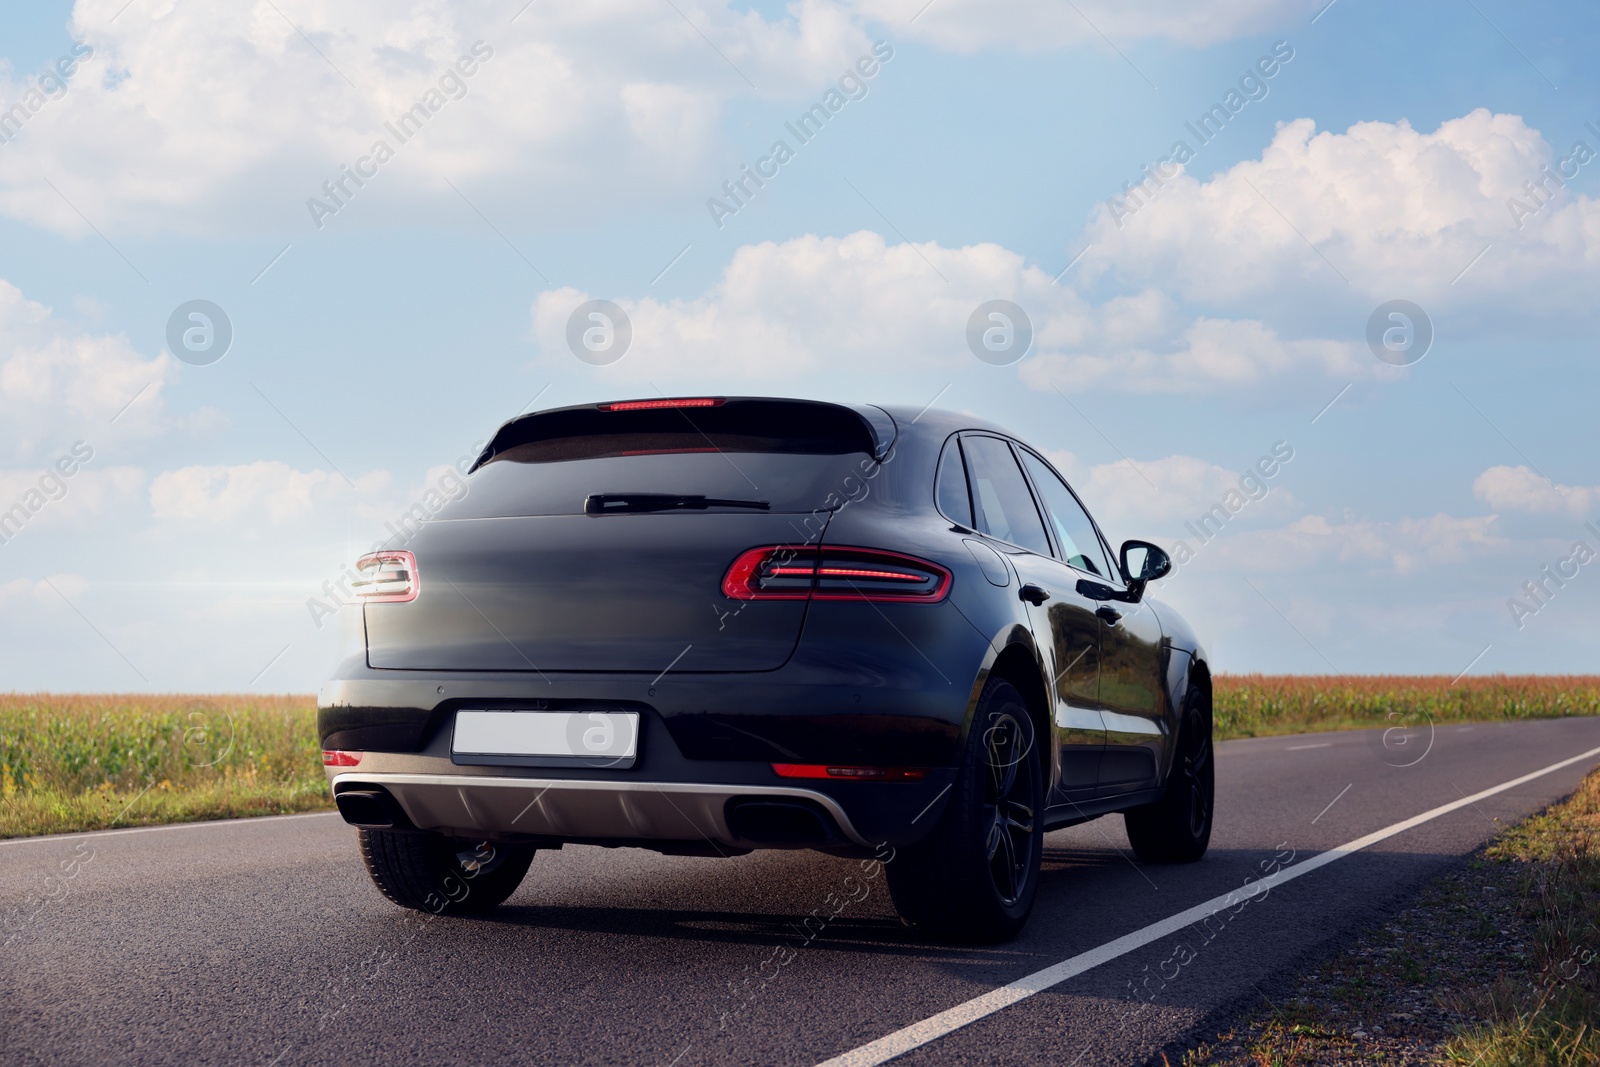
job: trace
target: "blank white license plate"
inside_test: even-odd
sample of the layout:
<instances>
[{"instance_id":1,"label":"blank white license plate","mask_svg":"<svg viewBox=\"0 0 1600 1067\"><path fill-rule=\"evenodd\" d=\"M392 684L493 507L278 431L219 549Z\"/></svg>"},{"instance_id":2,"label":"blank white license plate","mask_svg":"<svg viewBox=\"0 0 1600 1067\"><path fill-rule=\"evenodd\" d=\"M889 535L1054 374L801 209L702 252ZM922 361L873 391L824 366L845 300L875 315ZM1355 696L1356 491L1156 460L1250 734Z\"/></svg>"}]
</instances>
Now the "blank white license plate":
<instances>
[{"instance_id":1,"label":"blank white license plate","mask_svg":"<svg viewBox=\"0 0 1600 1067\"><path fill-rule=\"evenodd\" d=\"M461 710L456 713L452 750L456 756L530 757L600 766L631 766L636 756L640 716L634 712L574 712Z\"/></svg>"}]
</instances>

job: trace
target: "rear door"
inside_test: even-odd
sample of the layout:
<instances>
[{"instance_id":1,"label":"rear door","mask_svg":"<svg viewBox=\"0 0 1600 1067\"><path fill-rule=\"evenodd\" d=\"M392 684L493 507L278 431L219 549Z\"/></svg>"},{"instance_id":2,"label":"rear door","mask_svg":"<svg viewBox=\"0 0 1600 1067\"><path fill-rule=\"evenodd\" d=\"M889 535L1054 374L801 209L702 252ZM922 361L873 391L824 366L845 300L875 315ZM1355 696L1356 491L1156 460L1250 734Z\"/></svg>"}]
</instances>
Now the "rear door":
<instances>
[{"instance_id":1,"label":"rear door","mask_svg":"<svg viewBox=\"0 0 1600 1067\"><path fill-rule=\"evenodd\" d=\"M456 499L430 520L383 547L413 552L419 587L414 601L365 605L369 665L375 668L424 670L563 671L761 671L779 668L792 654L805 618L806 598L738 602L723 595L723 581L735 559L756 546L818 543L848 478L870 463L879 443L870 425L851 408L806 402L732 399L695 407L598 405L530 415L501 429Z\"/></svg>"},{"instance_id":2,"label":"rear door","mask_svg":"<svg viewBox=\"0 0 1600 1067\"><path fill-rule=\"evenodd\" d=\"M1099 783L1108 793L1154 784L1164 741L1162 679L1164 675L1162 631L1152 609L1142 603L1107 601L1096 604L1095 612L1099 619L1100 660L1098 698L1105 731L1105 747L1099 765ZM1092 519L1065 481L1041 458L1027 449L1018 449L1048 516L1057 554L1085 577L1117 590L1124 589L1118 569L1109 557Z\"/></svg>"},{"instance_id":3,"label":"rear door","mask_svg":"<svg viewBox=\"0 0 1600 1067\"><path fill-rule=\"evenodd\" d=\"M959 441L966 460L975 527L1011 560L1027 593L1029 585L1040 602L1029 604L1029 617L1051 681L1052 719L1061 770L1058 788L1071 796L1095 790L1105 734L1097 705L1100 647L1095 605L1076 593L1073 570L1054 559L1045 525L1009 442L984 434L963 434Z\"/></svg>"},{"instance_id":4,"label":"rear door","mask_svg":"<svg viewBox=\"0 0 1600 1067\"><path fill-rule=\"evenodd\" d=\"M1100 687L1102 708L1107 730L1107 757L1101 765L1101 783L1119 789L1155 785L1167 740L1167 702L1163 682L1168 651L1156 613L1146 602L1136 604L1120 603L1112 604L1101 630L1103 659Z\"/></svg>"}]
</instances>

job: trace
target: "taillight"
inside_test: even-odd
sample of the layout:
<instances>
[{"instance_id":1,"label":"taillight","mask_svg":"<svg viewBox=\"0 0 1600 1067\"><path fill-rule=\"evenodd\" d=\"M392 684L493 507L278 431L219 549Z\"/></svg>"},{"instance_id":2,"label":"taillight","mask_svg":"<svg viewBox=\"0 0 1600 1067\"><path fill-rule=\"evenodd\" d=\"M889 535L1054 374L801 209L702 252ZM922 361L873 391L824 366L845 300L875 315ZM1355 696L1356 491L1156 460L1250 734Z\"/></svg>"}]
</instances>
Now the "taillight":
<instances>
[{"instance_id":1,"label":"taillight","mask_svg":"<svg viewBox=\"0 0 1600 1067\"><path fill-rule=\"evenodd\" d=\"M611 412L687 408L703 408L721 406L725 401L721 398L670 398L603 403L598 405L599 410Z\"/></svg>"},{"instance_id":2,"label":"taillight","mask_svg":"<svg viewBox=\"0 0 1600 1067\"><path fill-rule=\"evenodd\" d=\"M420 586L416 561L412 552L385 550L368 554L356 562L357 577L351 584L351 588L358 600L367 603L408 602L416 599Z\"/></svg>"},{"instance_id":3,"label":"taillight","mask_svg":"<svg viewBox=\"0 0 1600 1067\"><path fill-rule=\"evenodd\" d=\"M896 552L858 547L776 545L749 549L732 563L721 584L725 596L740 600L807 600L932 602L943 599L952 581L951 571L937 564Z\"/></svg>"},{"instance_id":4,"label":"taillight","mask_svg":"<svg viewBox=\"0 0 1600 1067\"><path fill-rule=\"evenodd\" d=\"M353 767L359 765L362 756L360 752L341 750L322 750L322 758L324 766L341 767Z\"/></svg>"},{"instance_id":5,"label":"taillight","mask_svg":"<svg viewBox=\"0 0 1600 1067\"><path fill-rule=\"evenodd\" d=\"M926 780L929 771L920 768L788 764L771 764L773 770L778 776L786 778L912 782Z\"/></svg>"}]
</instances>

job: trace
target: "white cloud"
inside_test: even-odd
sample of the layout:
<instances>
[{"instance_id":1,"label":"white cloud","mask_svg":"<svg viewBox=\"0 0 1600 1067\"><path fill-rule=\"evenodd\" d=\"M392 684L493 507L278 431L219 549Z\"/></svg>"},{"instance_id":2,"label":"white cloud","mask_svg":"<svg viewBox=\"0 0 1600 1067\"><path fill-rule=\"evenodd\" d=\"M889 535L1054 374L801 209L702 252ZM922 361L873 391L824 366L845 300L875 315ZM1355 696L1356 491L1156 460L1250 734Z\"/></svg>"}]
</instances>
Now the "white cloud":
<instances>
[{"instance_id":1,"label":"white cloud","mask_svg":"<svg viewBox=\"0 0 1600 1067\"><path fill-rule=\"evenodd\" d=\"M1262 520L1281 520L1299 512L1299 502L1282 485L1284 466L1278 465L1272 478L1265 478L1252 469L1231 470L1194 456L1174 455L1153 460L1121 460L1087 467L1069 452L1052 451L1045 454L1067 478L1113 543L1130 538L1146 538L1164 544L1183 532L1184 525L1206 515L1213 506L1229 501L1246 501L1235 514L1256 523Z\"/></svg>"},{"instance_id":2,"label":"white cloud","mask_svg":"<svg viewBox=\"0 0 1600 1067\"><path fill-rule=\"evenodd\" d=\"M1206 559L1203 569L1248 575L1262 571L1338 572L1340 567L1359 567L1364 572L1410 574L1428 567L1460 564L1507 548L1513 543L1497 532L1495 515L1458 517L1445 514L1382 520L1347 515L1340 520L1304 512L1303 505L1283 484L1292 473L1294 460L1266 464L1275 474L1266 478L1252 465L1234 471L1194 456L1176 455L1154 460L1128 460L1088 466L1066 451L1045 453L1066 476L1114 544L1131 537L1150 539L1175 553L1180 542L1188 548L1183 558ZM1227 519L1219 523L1217 505L1227 508Z\"/></svg>"},{"instance_id":3,"label":"white cloud","mask_svg":"<svg viewBox=\"0 0 1600 1067\"><path fill-rule=\"evenodd\" d=\"M1461 564L1480 556L1505 549L1511 542L1497 533L1495 516L1459 517L1441 513L1430 517L1377 520L1349 517L1337 522L1320 515L1308 515L1277 529L1227 532L1211 546L1200 547L1197 554L1215 553L1209 563L1248 574L1260 571L1298 571L1344 567L1409 574L1426 567Z\"/></svg>"},{"instance_id":4,"label":"white cloud","mask_svg":"<svg viewBox=\"0 0 1600 1067\"><path fill-rule=\"evenodd\" d=\"M1474 480L1473 489L1475 497L1497 511L1520 512L1536 514L1568 514L1580 518L1591 517L1600 507L1600 487L1576 487L1552 483L1526 466L1513 467L1501 465L1487 469Z\"/></svg>"},{"instance_id":5,"label":"white cloud","mask_svg":"<svg viewBox=\"0 0 1600 1067\"><path fill-rule=\"evenodd\" d=\"M354 191L370 219L479 222L445 185L447 179L489 204L496 219L565 224L577 213L607 214L695 189L712 177L729 149L718 129L729 103L743 98L803 100L828 86L869 50L876 32L960 53L993 47L1034 51L1082 46L1153 39L1198 46L1266 30L1307 9L1301 0L1160 0L1131 7L1108 0L1083 0L1078 9L1039 1L942 0L928 12L898 0L794 0L778 18L726 0L601 0L584 4L533 4L512 18L499 6L360 0L255 0L241 7L154 0L77 0L69 27L83 50L64 91L38 92L49 66L0 78L0 109L22 108L8 128L17 148L0 154L0 212L71 234L88 233L84 215L103 228L215 233L218 227L311 226L306 200L384 137L397 152L371 188ZM493 55L461 83L449 82L419 137L402 143L384 131L481 42Z\"/></svg>"},{"instance_id":6,"label":"white cloud","mask_svg":"<svg viewBox=\"0 0 1600 1067\"><path fill-rule=\"evenodd\" d=\"M13 535L63 520L80 520L109 513L126 505L140 501L146 474L140 469L128 466L95 468L91 466L77 466L72 475L64 477L58 469L0 469L0 524L0 533ZM25 512L27 518L17 521Z\"/></svg>"},{"instance_id":7,"label":"white cloud","mask_svg":"<svg viewBox=\"0 0 1600 1067\"><path fill-rule=\"evenodd\" d=\"M1317 132L1310 118L1283 123L1259 160L1246 160L1203 182L1185 173L1171 179L1118 225L1108 210L1099 214L1086 235L1093 246L1080 269L1111 274L1135 284L1162 284L1193 300L1257 305L1265 295L1292 292L1325 294L1344 277L1359 291L1372 296L1469 303L1494 293L1563 299L1575 288L1592 289L1600 248L1600 202L1548 185L1548 206L1519 219L1507 204L1514 199L1533 206L1525 183L1541 181L1547 164L1559 168L1571 150L1567 137L1554 139L1556 148L1520 117L1478 109L1425 134L1405 122L1360 122L1342 133ZM1487 246L1489 252L1461 276ZM1569 178L1579 164L1567 163Z\"/></svg>"},{"instance_id":8,"label":"white cloud","mask_svg":"<svg viewBox=\"0 0 1600 1067\"><path fill-rule=\"evenodd\" d=\"M1305 3L1288 0L1147 0L1135 5L1112 0L1081 0L1075 5L1035 0L939 0L931 7L895 0L856 0L853 7L900 34L958 54L992 47L1032 52L1082 45L1106 48L1106 37L1117 43L1155 39L1196 47L1267 31L1303 14L1315 13Z\"/></svg>"},{"instance_id":9,"label":"white cloud","mask_svg":"<svg viewBox=\"0 0 1600 1067\"><path fill-rule=\"evenodd\" d=\"M177 362L165 354L144 360L121 335L95 335L78 332L56 319L48 307L25 298L16 287L0 279L0 427L0 450L15 458L40 459L39 445L65 450L72 443L69 434L100 431L137 396L139 400L116 422L119 433L149 433L162 422L162 387L175 377Z\"/></svg>"},{"instance_id":10,"label":"white cloud","mask_svg":"<svg viewBox=\"0 0 1600 1067\"><path fill-rule=\"evenodd\" d=\"M1023 382L1040 390L1106 388L1143 392L1231 387L1298 372L1354 377L1372 376L1382 366L1344 342L1285 339L1257 321L1186 318L1171 301L1153 289L1094 305L1008 249L988 243L948 249L935 243L889 245L877 232L861 231L841 238L811 236L739 247L718 282L700 297L663 301L651 297L618 300L632 323L632 344L626 356L605 373L632 381L672 372L697 374L708 380L777 378L823 370L848 370L863 373L973 366L975 358L966 343L967 321L979 304L992 299L1010 299L1025 309L1035 328L1034 353L1019 366ZM565 341L568 319L590 294L565 288L540 294L532 308L533 332L547 358L564 363L574 358Z\"/></svg>"},{"instance_id":11,"label":"white cloud","mask_svg":"<svg viewBox=\"0 0 1600 1067\"><path fill-rule=\"evenodd\" d=\"M0 604L30 598L47 607L62 606L62 595L75 602L89 589L90 583L83 576L73 573L59 573L40 580L20 578L0 584Z\"/></svg>"},{"instance_id":12,"label":"white cloud","mask_svg":"<svg viewBox=\"0 0 1600 1067\"><path fill-rule=\"evenodd\" d=\"M614 209L615 201L659 198L704 180L721 144L716 130L727 102L745 96L796 99L830 83L871 46L859 19L827 0L799 0L778 20L709 0L664 4L651 0L606 0L585 4L533 4L513 21L514 7L364 0L255 0L244 7L148 1L123 10L120 0L78 0L71 31L91 48L62 95L44 98L0 160L0 211L71 234L88 232L79 211L105 229L185 229L212 234L217 226L313 226L305 201L384 138L396 154L364 188L347 187L357 204L384 201L380 217L402 210L409 223L425 212L482 225L445 182L493 203L496 215L568 222L575 211ZM421 132L403 142L385 129L432 89L440 92ZM0 108L28 99L29 81L0 81ZM472 75L452 69L463 56Z\"/></svg>"},{"instance_id":13,"label":"white cloud","mask_svg":"<svg viewBox=\"0 0 1600 1067\"><path fill-rule=\"evenodd\" d=\"M738 248L718 284L698 299L661 302L653 298L619 301L633 322L633 345L615 372L632 378L674 368L741 378L758 378L853 364L946 366L972 358L963 341L966 318L978 301L1028 288L1037 291L1049 279L1007 250L991 243L950 250L932 243L889 245L876 233L862 231L843 238L802 237L780 243L768 242ZM565 338L568 316L589 296L570 288L541 294L533 307L534 333L548 354L571 361Z\"/></svg>"},{"instance_id":14,"label":"white cloud","mask_svg":"<svg viewBox=\"0 0 1600 1067\"><path fill-rule=\"evenodd\" d=\"M1082 354L1049 354L1022 364L1019 371L1024 382L1038 389L1104 387L1139 392L1171 392L1249 386L1280 375L1309 370L1337 377L1369 379L1382 373L1369 354L1348 342L1314 339L1290 340L1259 321L1197 318L1154 350L1134 343L1118 343L1114 315L1108 315Z\"/></svg>"},{"instance_id":15,"label":"white cloud","mask_svg":"<svg viewBox=\"0 0 1600 1067\"><path fill-rule=\"evenodd\" d=\"M1316 133L1310 119L1283 124L1260 159L1243 162L1205 183L1180 174L1118 229L1106 216L1091 224L1082 285L1095 286L1112 274L1121 293L1095 303L999 245L888 244L869 230L838 238L811 236L739 247L716 283L696 298L619 300L633 322L633 348L608 374L627 380L676 370L714 378L775 379L827 369L906 371L967 365L966 320L978 303L1001 297L1021 304L1035 325L1034 353L1017 368L1023 383L1037 389L1179 392L1234 389L1308 373L1349 382L1405 375L1374 358L1354 329L1344 339L1293 335L1287 313L1328 306L1330 282L1342 288L1324 256L1361 291L1383 300L1402 293L1435 308L1480 305L1487 299L1562 300L1567 307L1589 307L1569 290L1598 282L1590 268L1600 253L1600 202L1564 193L1517 226L1507 205L1558 156L1522 118L1479 110L1422 134L1405 123L1362 122L1343 133ZM564 288L541 294L533 307L534 333L548 356L565 361L567 317L589 294ZM1246 309L1252 317L1193 313L1178 299ZM1489 250L1453 287L1452 280L1488 246Z\"/></svg>"},{"instance_id":16,"label":"white cloud","mask_svg":"<svg viewBox=\"0 0 1600 1067\"><path fill-rule=\"evenodd\" d=\"M267 523L276 526L313 516L327 507L382 491L389 484L386 472L368 473L351 486L338 474L320 470L301 471L274 460L232 466L193 466L157 474L150 487L150 505L157 521L208 526Z\"/></svg>"},{"instance_id":17,"label":"white cloud","mask_svg":"<svg viewBox=\"0 0 1600 1067\"><path fill-rule=\"evenodd\" d=\"M70 29L88 50L62 93L37 94L38 72L0 80L0 108L23 107L15 152L0 154L0 211L71 234L88 233L84 215L105 229L216 231L216 227L311 227L306 201L384 138L397 155L351 197L364 206L338 225L396 219L480 223L445 183L450 181L489 205L496 220L565 225L576 214L607 215L719 183L719 165L734 161L719 129L729 103L748 98L801 101L823 90L870 50L873 35L915 40L958 54L989 48L1041 51L1153 39L1200 47L1281 26L1310 10L1303 0L1160 0L1131 7L1108 0L1085 0L1076 9L1038 0L942 0L926 12L897 0L796 0L773 19L726 0L666 4L645 0L530 6L511 21L502 10L412 0L400 8L374 0L255 0L243 10L151 0L124 11L120 0L77 0ZM384 129L448 78L420 135L402 142ZM492 54L468 78L450 72L479 43Z\"/></svg>"}]
</instances>

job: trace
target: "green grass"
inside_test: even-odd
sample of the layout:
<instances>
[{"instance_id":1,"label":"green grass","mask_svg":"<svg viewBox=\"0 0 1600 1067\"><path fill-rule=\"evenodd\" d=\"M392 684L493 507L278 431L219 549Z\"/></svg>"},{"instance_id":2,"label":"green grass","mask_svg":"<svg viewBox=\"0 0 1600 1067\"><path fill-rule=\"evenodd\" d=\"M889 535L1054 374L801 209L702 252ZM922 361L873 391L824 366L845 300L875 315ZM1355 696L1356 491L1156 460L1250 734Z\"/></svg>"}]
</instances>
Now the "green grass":
<instances>
[{"instance_id":1,"label":"green grass","mask_svg":"<svg viewBox=\"0 0 1600 1067\"><path fill-rule=\"evenodd\" d=\"M314 698L237 696L14 694L0 696L0 838L220 818L319 810L332 807L318 753Z\"/></svg>"}]
</instances>

